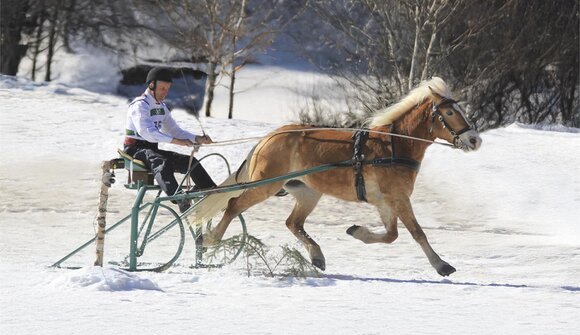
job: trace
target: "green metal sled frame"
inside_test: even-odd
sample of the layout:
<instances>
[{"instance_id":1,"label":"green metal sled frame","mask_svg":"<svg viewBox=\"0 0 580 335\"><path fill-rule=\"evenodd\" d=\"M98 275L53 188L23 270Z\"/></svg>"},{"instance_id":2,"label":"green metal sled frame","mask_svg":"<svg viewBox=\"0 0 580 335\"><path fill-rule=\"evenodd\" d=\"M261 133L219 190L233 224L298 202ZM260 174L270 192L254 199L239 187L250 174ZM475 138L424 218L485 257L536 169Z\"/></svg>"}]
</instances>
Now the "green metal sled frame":
<instances>
[{"instance_id":1,"label":"green metal sled frame","mask_svg":"<svg viewBox=\"0 0 580 335\"><path fill-rule=\"evenodd\" d=\"M129 271L151 271L158 272L166 270L178 260L182 253L185 242L185 228L182 219L196 204L180 216L170 207L162 203L167 201L198 200L203 196L203 192L193 192L185 194L165 197L160 197L162 191L158 185L146 185L142 180L129 184L125 184L125 188L137 190L137 194L130 213L105 230L106 235L127 221L131 221L130 234L130 246L128 267L121 267ZM140 267L136 259L143 254L148 243L152 241L177 225L179 232L179 244L175 254L168 262L152 267ZM189 226L190 233L196 242L195 257L195 264L191 266L196 268L207 267L220 267L225 264L203 264L203 254L205 250L201 244L202 226L193 227ZM173 217L172 222L152 233L152 228L160 208L167 210ZM53 267L74 269L80 267L64 267L60 265L79 252L95 242L95 236L50 266ZM233 262L242 251L247 239L247 229L243 215L238 216L242 230L239 245L232 258L227 261ZM195 164L191 166L185 178L181 181L180 186L184 183L189 173L203 160L209 157L216 156L223 160L228 170L228 176L232 172L228 161L222 154L212 153L203 157ZM139 162L134 162L124 155L119 158L124 160L123 167L129 167L129 174L133 171L146 171ZM143 203L147 191L157 191L157 195L152 202ZM139 227L139 215L144 209L148 211ZM206 223L208 230L211 222ZM139 245L139 236L141 236L141 244Z\"/></svg>"}]
</instances>

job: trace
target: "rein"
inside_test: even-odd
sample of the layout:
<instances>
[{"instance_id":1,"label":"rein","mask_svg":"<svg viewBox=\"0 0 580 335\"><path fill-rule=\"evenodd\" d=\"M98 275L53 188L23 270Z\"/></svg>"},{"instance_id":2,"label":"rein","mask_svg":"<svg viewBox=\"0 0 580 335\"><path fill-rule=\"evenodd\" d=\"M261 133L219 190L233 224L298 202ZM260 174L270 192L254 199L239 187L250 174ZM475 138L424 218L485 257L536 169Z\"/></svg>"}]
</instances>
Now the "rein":
<instances>
[{"instance_id":1,"label":"rein","mask_svg":"<svg viewBox=\"0 0 580 335\"><path fill-rule=\"evenodd\" d=\"M364 129L366 132L378 134L389 135L396 137L408 139L433 144L441 145L453 148L457 148L455 145L447 143L439 142L411 136L388 132L377 131L375 130ZM317 131L324 130L333 130L352 133L363 130L362 128L340 128L322 127L314 128L293 130L279 131L272 133L271 136L288 133L305 132ZM221 141L217 141L210 144L204 144L203 146L222 146L231 145L248 142L248 141L259 140L263 139L266 136L257 136L253 137L247 137ZM194 144L194 146L202 146L198 144Z\"/></svg>"},{"instance_id":2,"label":"rein","mask_svg":"<svg viewBox=\"0 0 580 335\"><path fill-rule=\"evenodd\" d=\"M367 202L365 183L362 171L364 165L368 165L380 167L401 166L405 167L413 171L418 171L420 167L421 162L406 158L398 158L394 156L394 147L391 151L391 157L376 158L371 160L365 160L362 148L368 138L369 133L387 135L426 143L435 144L458 149L460 141L459 135L460 135L474 128L468 121L466 126L456 133L448 124L440 111L440 105L447 103L456 103L451 99L444 99L438 104L433 104L431 116L432 121L432 125L429 131L431 132L437 116L443 127L449 131L453 137L453 144L434 141L407 135L397 134L392 131L394 125L391 125L391 131L387 132L357 128L337 128L323 127L291 130L279 131L263 136L250 137L214 142L210 144L204 144L204 146L224 146L237 144L255 140L261 140L268 136L272 136L289 133L301 133L324 130L333 130L353 133L352 138L354 140L353 151L353 156L350 160L319 166L320 170L317 171L349 166L353 167L355 174L355 188L358 200ZM309 169L295 173L291 173L277 177L284 180L291 179L292 177L311 173ZM194 154L203 145L199 144L194 144L190 159L190 166ZM222 187L219 187L212 192L220 192ZM253 183L244 184L243 187Z\"/></svg>"}]
</instances>

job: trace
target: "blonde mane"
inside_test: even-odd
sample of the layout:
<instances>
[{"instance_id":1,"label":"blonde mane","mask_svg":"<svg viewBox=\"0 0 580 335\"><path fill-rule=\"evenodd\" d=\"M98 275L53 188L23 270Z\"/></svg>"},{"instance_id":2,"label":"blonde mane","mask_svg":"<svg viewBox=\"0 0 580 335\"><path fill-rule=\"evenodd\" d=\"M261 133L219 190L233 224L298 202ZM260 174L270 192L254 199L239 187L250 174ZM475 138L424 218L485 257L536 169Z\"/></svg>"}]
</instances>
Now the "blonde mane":
<instances>
[{"instance_id":1,"label":"blonde mane","mask_svg":"<svg viewBox=\"0 0 580 335\"><path fill-rule=\"evenodd\" d=\"M431 96L431 91L429 87L435 92L443 97L451 98L452 96L448 86L440 77L433 77L431 80L425 81L411 91L400 101L378 112L372 117L369 119L370 123L369 126L370 128L392 124L396 120L417 106L424 102L427 98Z\"/></svg>"}]
</instances>

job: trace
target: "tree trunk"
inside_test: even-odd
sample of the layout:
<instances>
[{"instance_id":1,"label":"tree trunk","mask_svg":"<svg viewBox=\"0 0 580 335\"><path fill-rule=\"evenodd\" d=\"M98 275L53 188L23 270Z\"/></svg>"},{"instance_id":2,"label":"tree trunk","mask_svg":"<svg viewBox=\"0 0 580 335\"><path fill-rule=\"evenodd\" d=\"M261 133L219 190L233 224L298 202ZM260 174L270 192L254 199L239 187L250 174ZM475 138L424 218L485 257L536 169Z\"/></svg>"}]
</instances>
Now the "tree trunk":
<instances>
[{"instance_id":1,"label":"tree trunk","mask_svg":"<svg viewBox=\"0 0 580 335\"><path fill-rule=\"evenodd\" d=\"M395 54L395 47L396 43L392 32L387 30L389 47L388 49L389 55L393 61L394 66L396 74L395 79L397 83L398 95L401 96L404 94L405 90L404 80L404 76L402 73L397 60L397 56Z\"/></svg>"},{"instance_id":2,"label":"tree trunk","mask_svg":"<svg viewBox=\"0 0 580 335\"><path fill-rule=\"evenodd\" d=\"M70 0L66 2L68 3L65 9L65 18L63 27L63 31L62 35L63 45L67 53L74 53L70 45L70 38L72 33L71 28L73 21L73 17L76 6L76 0Z\"/></svg>"},{"instance_id":3,"label":"tree trunk","mask_svg":"<svg viewBox=\"0 0 580 335\"><path fill-rule=\"evenodd\" d=\"M104 247L106 228L106 219L108 196L108 191L111 186L111 181L114 175L112 174L110 161L103 161L101 165L102 173L102 178L100 188L98 208L97 223L98 224L95 241L96 253L96 258L94 264L96 266L103 266Z\"/></svg>"},{"instance_id":4,"label":"tree trunk","mask_svg":"<svg viewBox=\"0 0 580 335\"><path fill-rule=\"evenodd\" d=\"M37 67L38 57L41 51L41 46L43 38L42 36L44 23L46 19L46 11L42 8L39 19L39 23L37 28L36 35L34 43L34 51L32 57L33 64L32 65L32 74L31 72L32 80L35 81L36 79Z\"/></svg>"},{"instance_id":5,"label":"tree trunk","mask_svg":"<svg viewBox=\"0 0 580 335\"><path fill-rule=\"evenodd\" d=\"M235 54L236 38L236 34L234 33L232 37L232 43L231 66L230 84L229 91L229 102L228 115L228 119L232 119L233 117L234 94L234 90L236 77L236 69L234 61L235 61L234 52Z\"/></svg>"},{"instance_id":6,"label":"tree trunk","mask_svg":"<svg viewBox=\"0 0 580 335\"><path fill-rule=\"evenodd\" d=\"M421 81L427 80L427 76L429 72L430 62L431 58L435 57L434 54L433 48L437 36L437 32L435 27L433 27L433 31L431 35L430 41L427 49L425 57L425 61L423 69L421 76Z\"/></svg>"},{"instance_id":7,"label":"tree trunk","mask_svg":"<svg viewBox=\"0 0 580 335\"><path fill-rule=\"evenodd\" d=\"M206 96L205 113L206 118L211 116L211 107L213 102L217 76L216 75L216 71L217 63L214 61L209 61L209 67L208 76L206 86L206 91L205 98Z\"/></svg>"},{"instance_id":8,"label":"tree trunk","mask_svg":"<svg viewBox=\"0 0 580 335\"><path fill-rule=\"evenodd\" d=\"M53 8L53 12L50 21L49 39L48 44L48 53L47 57L46 68L45 81L51 81L51 67L56 41L57 30L58 20L57 20L59 12L59 5L57 5Z\"/></svg>"},{"instance_id":9,"label":"tree trunk","mask_svg":"<svg viewBox=\"0 0 580 335\"><path fill-rule=\"evenodd\" d=\"M236 73L235 58L237 37L240 32L240 29L244 15L246 6L246 0L243 0L240 9L240 14L235 26L232 36L231 62L231 74L230 78L229 99L228 119L233 119L234 94L235 83L236 77Z\"/></svg>"},{"instance_id":10,"label":"tree trunk","mask_svg":"<svg viewBox=\"0 0 580 335\"><path fill-rule=\"evenodd\" d=\"M22 30L25 24L27 10L29 6L27 0L2 0L0 3L0 73L8 75L16 75L21 59L25 56L28 46L20 43Z\"/></svg>"},{"instance_id":11,"label":"tree trunk","mask_svg":"<svg viewBox=\"0 0 580 335\"><path fill-rule=\"evenodd\" d=\"M419 8L418 5L415 9L415 18L416 22L415 29L415 37L413 50L408 80L408 90L412 90L414 83L415 71L417 60L419 44L420 34L419 13Z\"/></svg>"}]
</instances>

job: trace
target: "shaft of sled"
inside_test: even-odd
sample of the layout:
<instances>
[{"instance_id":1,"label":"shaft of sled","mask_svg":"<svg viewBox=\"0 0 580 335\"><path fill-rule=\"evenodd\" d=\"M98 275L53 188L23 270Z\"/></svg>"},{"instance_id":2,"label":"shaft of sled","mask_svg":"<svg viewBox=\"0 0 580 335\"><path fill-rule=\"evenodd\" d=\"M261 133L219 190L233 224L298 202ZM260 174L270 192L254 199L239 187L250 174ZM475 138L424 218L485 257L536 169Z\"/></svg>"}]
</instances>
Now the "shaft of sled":
<instances>
[{"instance_id":1,"label":"shaft of sled","mask_svg":"<svg viewBox=\"0 0 580 335\"><path fill-rule=\"evenodd\" d=\"M214 188L188 193L173 196L161 197L156 200L160 202L171 200L177 201L199 197L219 193L223 193L253 188L266 184L282 180L286 180L314 173L327 171L336 168L349 166L353 163L349 160L343 162L321 165L307 169L290 173L275 177L262 179L250 182L234 184L235 185L219 186Z\"/></svg>"}]
</instances>

